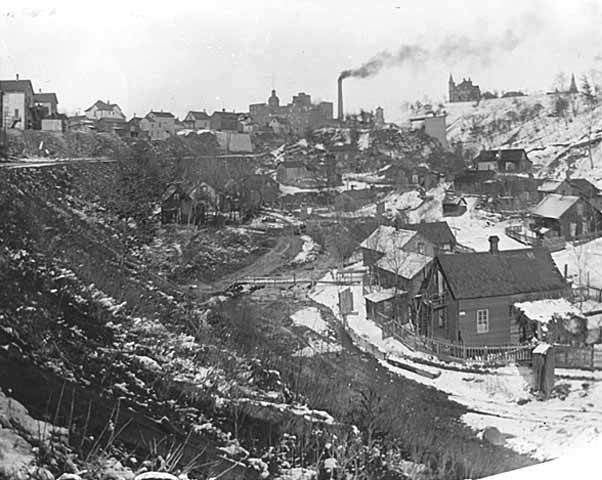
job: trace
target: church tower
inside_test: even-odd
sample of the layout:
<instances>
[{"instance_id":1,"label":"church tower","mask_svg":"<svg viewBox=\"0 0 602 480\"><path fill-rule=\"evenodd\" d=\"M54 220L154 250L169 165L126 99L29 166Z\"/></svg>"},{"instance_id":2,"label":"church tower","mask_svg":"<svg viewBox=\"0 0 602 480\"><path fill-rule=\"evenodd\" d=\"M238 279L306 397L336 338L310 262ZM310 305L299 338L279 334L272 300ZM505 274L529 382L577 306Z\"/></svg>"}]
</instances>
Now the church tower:
<instances>
[{"instance_id":1,"label":"church tower","mask_svg":"<svg viewBox=\"0 0 602 480\"><path fill-rule=\"evenodd\" d=\"M268 99L268 106L273 110L277 110L279 107L279 99L277 95L275 90L272 90L271 95Z\"/></svg>"}]
</instances>

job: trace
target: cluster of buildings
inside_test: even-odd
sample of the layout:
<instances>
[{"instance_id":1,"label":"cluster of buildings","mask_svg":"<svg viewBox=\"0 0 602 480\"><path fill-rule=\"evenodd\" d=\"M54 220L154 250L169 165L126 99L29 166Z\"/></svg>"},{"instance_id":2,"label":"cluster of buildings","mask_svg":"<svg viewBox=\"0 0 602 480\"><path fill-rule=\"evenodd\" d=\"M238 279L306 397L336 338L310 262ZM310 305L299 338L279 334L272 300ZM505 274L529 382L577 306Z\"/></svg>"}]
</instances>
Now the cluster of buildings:
<instances>
[{"instance_id":1,"label":"cluster of buildings","mask_svg":"<svg viewBox=\"0 0 602 480\"><path fill-rule=\"evenodd\" d=\"M571 292L570 285L556 266L548 250L543 248L529 248L501 251L498 247L499 237L490 236L490 250L483 252L467 251L457 244L455 237L446 222L406 225L399 228L380 226L361 244L364 265L369 269L370 286L363 288L367 316L381 326L386 335L404 339L408 331L426 338L438 339L444 345L481 346L496 346L517 345L537 339L542 341L542 319L529 315L533 305L545 306L548 301L566 302ZM571 333L557 330L548 332L557 336L554 341L571 341Z\"/></svg>"},{"instance_id":2,"label":"cluster of buildings","mask_svg":"<svg viewBox=\"0 0 602 480\"><path fill-rule=\"evenodd\" d=\"M31 80L22 80L17 73L15 80L0 80L0 127L4 128L57 130L62 131L65 116L58 113L58 98L54 92L42 92L41 90L36 93Z\"/></svg>"},{"instance_id":3,"label":"cluster of buildings","mask_svg":"<svg viewBox=\"0 0 602 480\"><path fill-rule=\"evenodd\" d=\"M182 121L172 113L161 110L151 110L144 116L132 116L129 120L118 104L110 101L97 100L81 114L70 116L57 112L58 98L55 92L35 92L31 80L23 80L17 75L15 80L0 80L0 128L11 129L33 129L58 132L68 131L113 133L123 137L146 138L153 140L165 140L179 133L207 131L218 132L218 144L227 149L232 147L234 151L246 152L251 144L249 134L258 131L269 132L283 136L291 134L302 136L310 130L333 123L333 104L329 102L312 103L311 96L303 92L297 93L289 105L281 105L274 90L267 103L250 105L249 112L217 111L210 114L203 110L190 110Z\"/></svg>"},{"instance_id":4,"label":"cluster of buildings","mask_svg":"<svg viewBox=\"0 0 602 480\"><path fill-rule=\"evenodd\" d=\"M249 104L249 113L251 120L261 128L269 127L276 131L284 133L289 132L302 137L310 130L333 124L333 103L322 101L317 104L313 103L309 94L300 92L292 97L292 102L286 105L280 105L280 100L273 89L266 103Z\"/></svg>"}]
</instances>

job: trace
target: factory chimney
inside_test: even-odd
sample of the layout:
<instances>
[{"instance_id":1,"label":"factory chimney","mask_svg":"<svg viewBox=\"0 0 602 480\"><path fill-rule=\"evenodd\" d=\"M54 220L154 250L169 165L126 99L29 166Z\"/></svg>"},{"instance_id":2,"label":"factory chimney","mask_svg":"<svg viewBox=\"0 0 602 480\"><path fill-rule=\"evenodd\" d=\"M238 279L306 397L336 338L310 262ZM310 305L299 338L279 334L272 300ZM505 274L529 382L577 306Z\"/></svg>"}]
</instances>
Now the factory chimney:
<instances>
[{"instance_id":1,"label":"factory chimney","mask_svg":"<svg viewBox=\"0 0 602 480\"><path fill-rule=\"evenodd\" d=\"M342 89L343 77L339 75L338 82L338 121L342 123L344 121L343 100L343 93Z\"/></svg>"}]
</instances>

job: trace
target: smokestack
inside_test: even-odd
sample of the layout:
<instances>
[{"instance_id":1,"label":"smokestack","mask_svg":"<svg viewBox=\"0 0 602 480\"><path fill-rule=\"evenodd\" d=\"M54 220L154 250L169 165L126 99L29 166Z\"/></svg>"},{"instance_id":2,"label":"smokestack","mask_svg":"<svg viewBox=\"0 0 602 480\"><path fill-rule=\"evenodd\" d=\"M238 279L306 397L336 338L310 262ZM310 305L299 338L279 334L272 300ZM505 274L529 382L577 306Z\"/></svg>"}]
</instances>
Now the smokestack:
<instances>
[{"instance_id":1,"label":"smokestack","mask_svg":"<svg viewBox=\"0 0 602 480\"><path fill-rule=\"evenodd\" d=\"M343 122L344 118L343 103L343 94L342 87L343 77L339 75L338 82L338 120L339 122Z\"/></svg>"},{"instance_id":2,"label":"smokestack","mask_svg":"<svg viewBox=\"0 0 602 480\"><path fill-rule=\"evenodd\" d=\"M19 75L17 72L16 77L17 82L19 79Z\"/></svg>"},{"instance_id":3,"label":"smokestack","mask_svg":"<svg viewBox=\"0 0 602 480\"><path fill-rule=\"evenodd\" d=\"M499 241L499 237L495 235L493 235L489 237L490 249L490 253L498 253L499 251L498 245Z\"/></svg>"}]
</instances>

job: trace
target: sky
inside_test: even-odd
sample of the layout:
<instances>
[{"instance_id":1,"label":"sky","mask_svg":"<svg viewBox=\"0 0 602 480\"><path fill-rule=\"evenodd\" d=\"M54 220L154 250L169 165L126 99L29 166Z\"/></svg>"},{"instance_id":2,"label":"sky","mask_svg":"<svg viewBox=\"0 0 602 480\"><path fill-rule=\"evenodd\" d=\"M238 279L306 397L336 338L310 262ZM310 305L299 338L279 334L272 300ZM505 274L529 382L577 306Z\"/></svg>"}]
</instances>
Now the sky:
<instances>
[{"instance_id":1,"label":"sky","mask_svg":"<svg viewBox=\"0 0 602 480\"><path fill-rule=\"evenodd\" d=\"M344 102L347 113L383 106L387 121L399 118L404 103L419 100L443 101L450 72L456 80L469 77L484 90L536 92L550 90L559 72L580 75L602 70L602 1L593 0L486 0L422 0L418 1L398 0L313 0L129 1L75 2L55 0L24 0L0 3L0 79L31 78L35 90L57 92L60 110L70 114L83 111L98 99L116 101L128 116L145 114L151 109L170 111L182 118L188 110L225 110L248 111L248 104L266 101L272 88L276 89L282 103L289 103L296 92L308 92L314 100L332 100L336 112L336 82L341 71L357 69L376 56L383 68L366 78L347 78L344 82Z\"/></svg>"}]
</instances>

